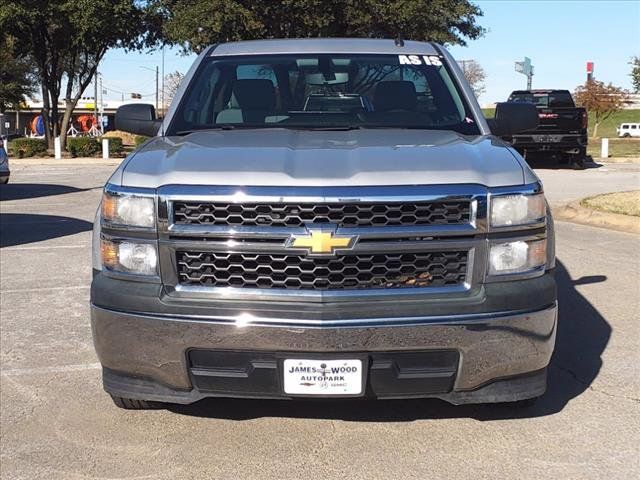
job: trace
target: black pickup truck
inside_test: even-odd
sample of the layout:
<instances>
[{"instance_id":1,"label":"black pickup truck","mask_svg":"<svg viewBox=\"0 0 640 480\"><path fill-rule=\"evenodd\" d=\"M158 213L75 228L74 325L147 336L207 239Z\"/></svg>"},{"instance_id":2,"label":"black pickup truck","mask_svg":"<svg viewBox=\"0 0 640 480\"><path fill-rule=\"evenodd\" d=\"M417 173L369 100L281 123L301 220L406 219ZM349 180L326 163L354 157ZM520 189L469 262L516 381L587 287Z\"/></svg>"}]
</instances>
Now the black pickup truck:
<instances>
[{"instance_id":1,"label":"black pickup truck","mask_svg":"<svg viewBox=\"0 0 640 480\"><path fill-rule=\"evenodd\" d=\"M507 138L520 153L528 159L539 155L554 156L559 162L567 162L575 168L584 168L587 145L587 130L588 118L587 111L583 108L576 107L569 91L565 90L518 90L511 93L508 102L532 103L536 106L539 116L539 125L537 129Z\"/></svg>"}]
</instances>

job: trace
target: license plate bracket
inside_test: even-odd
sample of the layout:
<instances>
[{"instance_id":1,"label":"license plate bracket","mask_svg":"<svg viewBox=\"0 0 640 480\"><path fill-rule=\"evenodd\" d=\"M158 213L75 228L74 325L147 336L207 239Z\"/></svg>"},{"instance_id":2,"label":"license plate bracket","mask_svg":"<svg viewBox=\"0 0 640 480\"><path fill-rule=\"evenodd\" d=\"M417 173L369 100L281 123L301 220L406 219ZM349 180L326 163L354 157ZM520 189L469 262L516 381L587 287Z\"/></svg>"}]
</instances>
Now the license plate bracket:
<instances>
[{"instance_id":1,"label":"license plate bracket","mask_svg":"<svg viewBox=\"0 0 640 480\"><path fill-rule=\"evenodd\" d=\"M366 383L366 359L355 356L343 357L325 356L327 357L302 356L284 358L281 363L281 377L283 381L283 389L285 394L290 396L313 397L357 397L365 395Z\"/></svg>"}]
</instances>

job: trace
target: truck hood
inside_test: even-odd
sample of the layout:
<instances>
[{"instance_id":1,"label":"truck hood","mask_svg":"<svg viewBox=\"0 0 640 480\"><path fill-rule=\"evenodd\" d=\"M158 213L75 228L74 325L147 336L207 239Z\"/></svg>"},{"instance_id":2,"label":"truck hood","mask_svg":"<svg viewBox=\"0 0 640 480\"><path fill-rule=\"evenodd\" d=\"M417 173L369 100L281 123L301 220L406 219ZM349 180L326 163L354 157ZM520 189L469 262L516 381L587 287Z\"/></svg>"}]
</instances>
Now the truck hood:
<instances>
[{"instance_id":1,"label":"truck hood","mask_svg":"<svg viewBox=\"0 0 640 480\"><path fill-rule=\"evenodd\" d=\"M165 185L176 184L264 186L343 186L461 184L478 184L490 187L523 184L524 176L523 168L503 142L491 137L465 137L454 132L392 129L379 129L340 131L312 131L283 129L243 130L198 132L182 137L156 137L122 164L120 181L123 186L156 188Z\"/></svg>"}]
</instances>

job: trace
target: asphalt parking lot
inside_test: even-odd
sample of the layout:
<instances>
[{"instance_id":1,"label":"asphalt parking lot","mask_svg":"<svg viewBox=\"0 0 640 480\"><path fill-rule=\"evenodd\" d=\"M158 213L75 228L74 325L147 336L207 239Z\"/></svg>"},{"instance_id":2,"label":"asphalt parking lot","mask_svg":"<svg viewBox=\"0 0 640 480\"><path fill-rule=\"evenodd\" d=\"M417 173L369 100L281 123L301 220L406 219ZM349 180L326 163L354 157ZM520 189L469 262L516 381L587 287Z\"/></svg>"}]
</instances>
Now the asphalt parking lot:
<instances>
[{"instance_id":1,"label":"asphalt parking lot","mask_svg":"<svg viewBox=\"0 0 640 480\"><path fill-rule=\"evenodd\" d=\"M551 365L548 394L533 407L522 411L500 406L451 406L440 401L334 402L298 402L207 400L191 406L144 412L118 410L101 388L100 372L91 339L89 309L91 223L104 183L114 166L15 166L10 185L0 187L0 290L1 442L0 475L2 479L48 479L141 478L158 479L265 478L276 479L321 478L445 478L449 479L510 478L620 479L637 478L640 468L640 237L628 234L557 222L557 242L560 315L556 352ZM640 187L640 165L610 165L583 171L539 170L552 205L601 192Z\"/></svg>"}]
</instances>

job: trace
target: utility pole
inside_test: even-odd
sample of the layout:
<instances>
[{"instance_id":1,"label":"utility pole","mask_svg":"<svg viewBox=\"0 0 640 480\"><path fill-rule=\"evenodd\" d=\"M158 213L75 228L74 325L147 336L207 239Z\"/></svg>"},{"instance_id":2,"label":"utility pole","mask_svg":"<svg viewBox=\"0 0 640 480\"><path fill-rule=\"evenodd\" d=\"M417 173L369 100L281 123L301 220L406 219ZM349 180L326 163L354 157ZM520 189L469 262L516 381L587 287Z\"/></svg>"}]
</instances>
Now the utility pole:
<instances>
[{"instance_id":1,"label":"utility pole","mask_svg":"<svg viewBox=\"0 0 640 480\"><path fill-rule=\"evenodd\" d=\"M469 64L474 61L472 60L458 60L458 64L459 64L464 74L466 75L467 69L467 64Z\"/></svg>"},{"instance_id":2,"label":"utility pole","mask_svg":"<svg viewBox=\"0 0 640 480\"><path fill-rule=\"evenodd\" d=\"M100 114L100 130L103 135L104 132L104 122L103 124L104 116L104 91L102 85L102 75L99 75L100 87L99 91L100 95L100 106L99 110Z\"/></svg>"},{"instance_id":3,"label":"utility pole","mask_svg":"<svg viewBox=\"0 0 640 480\"><path fill-rule=\"evenodd\" d=\"M155 104L156 112L158 112L159 108L159 68L157 65L155 70L156 74L156 85Z\"/></svg>"},{"instance_id":4,"label":"utility pole","mask_svg":"<svg viewBox=\"0 0 640 480\"><path fill-rule=\"evenodd\" d=\"M97 68L95 72L94 83L94 125L97 125L98 119L98 71Z\"/></svg>"},{"instance_id":5,"label":"utility pole","mask_svg":"<svg viewBox=\"0 0 640 480\"><path fill-rule=\"evenodd\" d=\"M161 76L162 82L161 86L162 90L161 89L162 95L162 115L164 118L165 112L165 49L163 44L162 49L162 69Z\"/></svg>"},{"instance_id":6,"label":"utility pole","mask_svg":"<svg viewBox=\"0 0 640 480\"><path fill-rule=\"evenodd\" d=\"M157 66L156 65L155 70L151 68L144 66L140 66L140 68L152 71L155 71L155 80L156 84L155 99L155 106L156 112L158 111L159 103L159 67ZM134 98L136 97L131 97Z\"/></svg>"}]
</instances>

